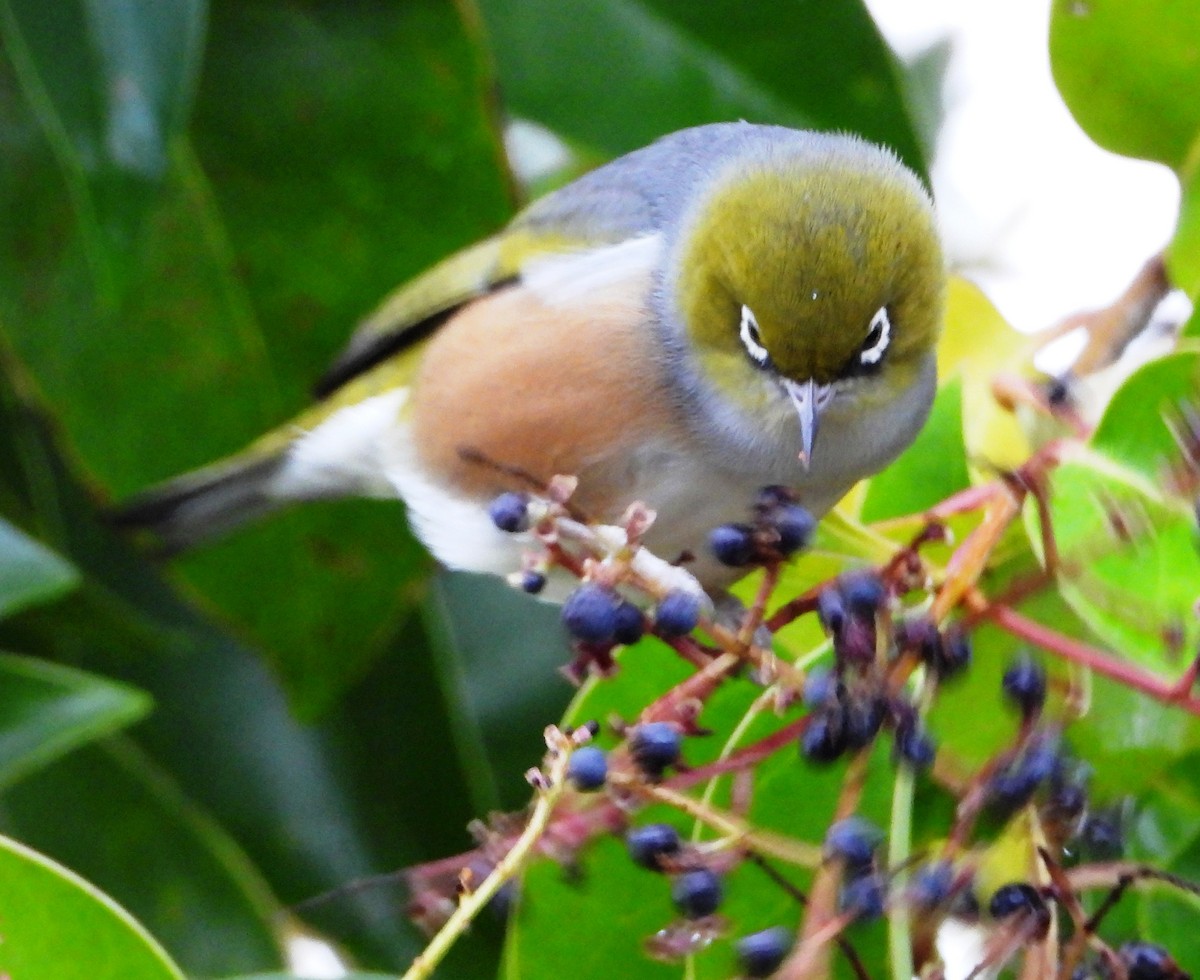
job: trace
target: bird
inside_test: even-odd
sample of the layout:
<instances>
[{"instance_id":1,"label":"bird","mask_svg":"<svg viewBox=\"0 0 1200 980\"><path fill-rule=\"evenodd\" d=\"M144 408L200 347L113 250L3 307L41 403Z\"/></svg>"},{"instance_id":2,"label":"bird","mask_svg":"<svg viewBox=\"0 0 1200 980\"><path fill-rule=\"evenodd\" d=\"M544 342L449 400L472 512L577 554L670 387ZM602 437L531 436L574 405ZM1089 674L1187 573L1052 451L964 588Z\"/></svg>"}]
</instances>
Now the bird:
<instances>
[{"instance_id":1,"label":"bird","mask_svg":"<svg viewBox=\"0 0 1200 980\"><path fill-rule=\"evenodd\" d=\"M116 524L145 529L168 551L182 550L290 503L346 496L401 498L416 537L447 568L506 575L520 562L521 536L502 533L489 519L486 506L496 495L565 473L579 478L572 504L592 520L614 522L636 500L657 514L643 543L657 556L683 559L706 593L720 596L747 570L722 565L704 546L713 526L743 520L762 486L786 486L812 515L821 517L859 480L881 470L912 442L928 415L936 387L935 347L943 315L946 274L933 202L922 181L890 150L853 135L731 121L679 130L595 169L530 204L496 234L447 258L388 296L361 324L315 388L316 403L236 454L136 495L115 512Z\"/></svg>"}]
</instances>

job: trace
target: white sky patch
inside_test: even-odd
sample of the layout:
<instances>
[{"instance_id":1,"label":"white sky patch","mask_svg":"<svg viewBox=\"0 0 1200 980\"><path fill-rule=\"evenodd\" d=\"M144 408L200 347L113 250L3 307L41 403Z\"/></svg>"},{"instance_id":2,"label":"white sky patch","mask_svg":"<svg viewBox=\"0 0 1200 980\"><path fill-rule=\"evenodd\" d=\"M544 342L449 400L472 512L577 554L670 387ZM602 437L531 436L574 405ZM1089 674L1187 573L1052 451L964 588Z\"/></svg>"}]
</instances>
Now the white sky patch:
<instances>
[{"instance_id":1,"label":"white sky patch","mask_svg":"<svg viewBox=\"0 0 1200 980\"><path fill-rule=\"evenodd\" d=\"M1148 258L1163 248L1172 235L1179 199L1178 181L1165 166L1116 156L1097 147L1075 123L1052 82L1048 53L1049 0L1007 4L964 3L960 0L867 0L868 7L891 45L907 61L939 40L950 39L953 48L946 76L943 123L931 174L950 262L979 284L1015 327L1028 331L1048 326L1075 312L1108 305L1125 287Z\"/></svg>"},{"instance_id":2,"label":"white sky patch","mask_svg":"<svg viewBox=\"0 0 1200 980\"><path fill-rule=\"evenodd\" d=\"M1079 326L1045 345L1035 354L1034 365L1040 371L1047 374L1058 375L1066 368L1073 364L1087 346L1089 335L1085 327Z\"/></svg>"},{"instance_id":3,"label":"white sky patch","mask_svg":"<svg viewBox=\"0 0 1200 980\"><path fill-rule=\"evenodd\" d=\"M306 935L299 934L288 937L287 949L290 971L298 978L305 980L337 980L348 975L347 967L328 943Z\"/></svg>"}]
</instances>

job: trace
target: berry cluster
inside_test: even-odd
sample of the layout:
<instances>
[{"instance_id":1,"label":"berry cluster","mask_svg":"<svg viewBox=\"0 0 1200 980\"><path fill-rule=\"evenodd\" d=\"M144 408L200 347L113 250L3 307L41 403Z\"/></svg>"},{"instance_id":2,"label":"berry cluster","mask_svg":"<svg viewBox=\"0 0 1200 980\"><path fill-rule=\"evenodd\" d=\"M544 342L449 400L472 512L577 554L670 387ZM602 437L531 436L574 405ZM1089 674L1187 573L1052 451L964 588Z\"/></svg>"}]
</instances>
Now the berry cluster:
<instances>
[{"instance_id":1,"label":"berry cluster","mask_svg":"<svg viewBox=\"0 0 1200 980\"><path fill-rule=\"evenodd\" d=\"M716 628L726 624L684 570L649 557L639 543L652 515L633 507L619 527L591 527L568 513L561 488L544 499L520 493L502 494L488 509L497 528L542 542L544 552L529 559L514 582L528 592L540 592L549 576L566 572L578 581L562 607L562 620L586 667L612 668L612 651L652 634L670 643L698 672L642 709L637 724L614 721L615 749L580 743L566 763L567 802L547 850L571 862L589 834L622 827L630 860L667 880L677 919L646 942L653 954L675 957L699 951L733 927L719 911L742 863L749 857L803 906L820 905L818 941L850 947L840 930L907 908L925 969L942 923L955 918L986 926L989 937L979 971L998 971L1034 944L1060 941L1074 980L1187 980L1165 949L1141 941L1110 948L1097 935L1102 915L1085 919L1071 873L1079 862L1112 861L1123 853L1124 806L1096 807L1089 798L1088 769L1066 749L1067 696L1034 656L1022 652L1004 670L999 693L1015 720L1011 739L972 774L949 751L943 760L923 718L934 694L972 667L971 609L958 622L934 601L911 601L912 592L928 591L920 542L944 539L933 525L883 568L848 571L764 616L779 563L811 543L816 525L792 492L773 486L760 491L748 521L716 527L708 539L714 557L731 567L765 566L759 600L735 632ZM851 754L837 813L852 814L829 825L808 895L774 872L747 832L754 763L798 741L802 759L826 767ZM867 772L870 751L882 736L890 741L893 762L908 772L925 772L919 791L948 791L956 800L947 833L889 867L881 830L858 813L862 788L850 776ZM770 689L763 698L784 714L801 702L805 710L756 743L716 762L690 768L683 760L684 738L708 734L697 722L712 693L738 675ZM798 963L813 957L811 930L776 926L736 938L732 944L741 978L770 978L792 954ZM832 662L806 672L777 660L755 628L766 622L774 630L807 613L816 615L833 651ZM630 826L630 815L649 802L673 806L723 836L687 844L670 822ZM731 790L731 813L681 793L724 772L746 777ZM1005 861L996 840L1021 839L1028 836L1029 861ZM700 625L714 639L736 633L739 640L707 645L691 635ZM494 827L485 850L496 854L503 824ZM1130 880L1123 870L1108 904L1114 904ZM997 887L997 860L1013 877ZM1073 927L1087 942L1068 943Z\"/></svg>"},{"instance_id":2,"label":"berry cluster","mask_svg":"<svg viewBox=\"0 0 1200 980\"><path fill-rule=\"evenodd\" d=\"M811 514L797 503L796 495L789 488L768 487L761 491L753 509L753 517L750 523L732 523L719 526L710 533L709 542L713 554L720 562L731 567L740 568L756 564L766 564L786 559L809 545L817 525Z\"/></svg>"},{"instance_id":3,"label":"berry cluster","mask_svg":"<svg viewBox=\"0 0 1200 980\"><path fill-rule=\"evenodd\" d=\"M831 639L835 655L833 668L810 671L802 695L811 712L799 745L805 758L817 763L831 763L844 754L869 747L884 727L893 731L893 749L896 762L920 770L928 769L936 755L936 744L895 678L912 667L903 656L917 657L938 677L947 678L964 670L970 662L971 648L965 633L953 627L941 632L926 616L899 621L889 638L880 628L887 616L888 588L877 572L865 571L845 574L826 586L817 596L816 613Z\"/></svg>"}]
</instances>

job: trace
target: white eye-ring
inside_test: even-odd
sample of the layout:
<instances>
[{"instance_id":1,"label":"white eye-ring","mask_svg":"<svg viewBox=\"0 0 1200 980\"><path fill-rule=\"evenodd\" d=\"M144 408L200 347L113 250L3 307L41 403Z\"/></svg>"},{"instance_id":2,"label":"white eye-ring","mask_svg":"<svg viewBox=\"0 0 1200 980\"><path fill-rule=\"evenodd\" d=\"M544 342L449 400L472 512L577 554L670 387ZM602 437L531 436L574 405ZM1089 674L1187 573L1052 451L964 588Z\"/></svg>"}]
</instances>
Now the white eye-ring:
<instances>
[{"instance_id":1,"label":"white eye-ring","mask_svg":"<svg viewBox=\"0 0 1200 980\"><path fill-rule=\"evenodd\" d=\"M862 365L870 366L879 363L890 344L891 326L886 307L881 307L874 315L870 322L868 335L860 351L859 359Z\"/></svg>"},{"instance_id":2,"label":"white eye-ring","mask_svg":"<svg viewBox=\"0 0 1200 980\"><path fill-rule=\"evenodd\" d=\"M769 353L763 344L761 334L755 316L748 306L743 305L741 309L740 337L748 353L753 361L760 366L764 366L770 361Z\"/></svg>"}]
</instances>

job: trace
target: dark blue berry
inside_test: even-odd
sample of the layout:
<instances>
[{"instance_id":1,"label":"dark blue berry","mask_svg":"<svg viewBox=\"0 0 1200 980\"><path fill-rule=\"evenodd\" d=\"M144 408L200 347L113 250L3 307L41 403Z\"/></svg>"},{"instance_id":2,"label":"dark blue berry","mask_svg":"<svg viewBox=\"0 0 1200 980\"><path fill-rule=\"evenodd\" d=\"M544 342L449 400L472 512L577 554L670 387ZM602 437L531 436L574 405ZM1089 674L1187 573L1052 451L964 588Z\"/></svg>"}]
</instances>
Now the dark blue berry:
<instances>
[{"instance_id":1,"label":"dark blue berry","mask_svg":"<svg viewBox=\"0 0 1200 980\"><path fill-rule=\"evenodd\" d=\"M846 745L840 711L817 711L809 716L809 721L800 739L800 745L803 756L810 761L823 764L835 761L845 751Z\"/></svg>"},{"instance_id":2,"label":"dark blue berry","mask_svg":"<svg viewBox=\"0 0 1200 980\"><path fill-rule=\"evenodd\" d=\"M840 906L843 911L854 913L856 921L870 921L881 917L884 913L886 901L886 884L882 876L876 873L867 873L852 878L845 883L841 891Z\"/></svg>"},{"instance_id":3,"label":"dark blue berry","mask_svg":"<svg viewBox=\"0 0 1200 980\"><path fill-rule=\"evenodd\" d=\"M989 903L989 911L993 918L1002 920L1018 915L1047 913L1045 903L1037 889L1025 882L1005 884L994 893Z\"/></svg>"},{"instance_id":4,"label":"dark blue berry","mask_svg":"<svg viewBox=\"0 0 1200 980\"><path fill-rule=\"evenodd\" d=\"M576 749L568 764L567 775L576 788L582 791L593 791L603 787L607 777L607 761L605 753L596 746L587 745Z\"/></svg>"},{"instance_id":5,"label":"dark blue berry","mask_svg":"<svg viewBox=\"0 0 1200 980\"><path fill-rule=\"evenodd\" d=\"M683 590L674 590L667 593L659 603L655 611L655 626L659 633L665 636L682 636L688 634L698 625L701 609L701 599L694 593Z\"/></svg>"},{"instance_id":6,"label":"dark blue berry","mask_svg":"<svg viewBox=\"0 0 1200 980\"><path fill-rule=\"evenodd\" d=\"M839 580L839 588L846 606L851 613L866 618L873 618L882 606L886 598L886 587L878 574L872 571L861 571L844 574Z\"/></svg>"},{"instance_id":7,"label":"dark blue berry","mask_svg":"<svg viewBox=\"0 0 1200 980\"><path fill-rule=\"evenodd\" d=\"M1040 785L1052 776L1060 762L1058 739L1047 737L1040 737L1031 741L1022 754L995 772L988 786L989 800L997 809L1005 813L1011 813L1028 803Z\"/></svg>"},{"instance_id":8,"label":"dark blue berry","mask_svg":"<svg viewBox=\"0 0 1200 980\"><path fill-rule=\"evenodd\" d=\"M519 532L529 529L528 498L525 494L514 492L506 492L493 499L488 508L489 516L497 528L506 532Z\"/></svg>"},{"instance_id":9,"label":"dark blue berry","mask_svg":"<svg viewBox=\"0 0 1200 980\"><path fill-rule=\"evenodd\" d=\"M960 627L951 627L941 636L936 657L931 665L940 679L945 680L964 672L970 665L972 657L972 650L969 636Z\"/></svg>"},{"instance_id":10,"label":"dark blue berry","mask_svg":"<svg viewBox=\"0 0 1200 980\"><path fill-rule=\"evenodd\" d=\"M671 892L673 901L680 914L689 919L699 919L713 914L720 907L722 896L722 886L719 878L712 870L701 868L682 873L673 880Z\"/></svg>"},{"instance_id":11,"label":"dark blue berry","mask_svg":"<svg viewBox=\"0 0 1200 980\"><path fill-rule=\"evenodd\" d=\"M784 556L790 555L808 545L816 528L816 521L808 511L798 505L791 504L780 507L771 520L771 524L777 535L776 549Z\"/></svg>"},{"instance_id":12,"label":"dark blue berry","mask_svg":"<svg viewBox=\"0 0 1200 980\"><path fill-rule=\"evenodd\" d=\"M850 816L832 824L827 831L824 844L826 854L832 858L842 859L851 869L859 869L870 866L874 859L874 855L884 838L883 832L870 821L858 816Z\"/></svg>"},{"instance_id":13,"label":"dark blue berry","mask_svg":"<svg viewBox=\"0 0 1200 980\"><path fill-rule=\"evenodd\" d=\"M838 699L839 681L834 671L828 667L815 667L806 674L803 691L803 700L806 706L813 708L818 708L836 703Z\"/></svg>"},{"instance_id":14,"label":"dark blue berry","mask_svg":"<svg viewBox=\"0 0 1200 980\"><path fill-rule=\"evenodd\" d=\"M797 495L790 488L780 485L770 485L764 487L759 491L755 506L756 510L763 512L769 512L778 508L794 504Z\"/></svg>"},{"instance_id":15,"label":"dark blue berry","mask_svg":"<svg viewBox=\"0 0 1200 980\"><path fill-rule=\"evenodd\" d=\"M938 860L923 865L915 870L909 883L908 892L911 902L916 908L927 911L942 905L949 897L954 881L954 872L950 861Z\"/></svg>"},{"instance_id":16,"label":"dark blue berry","mask_svg":"<svg viewBox=\"0 0 1200 980\"><path fill-rule=\"evenodd\" d=\"M937 626L929 616L917 615L898 623L896 627L896 642L899 649L915 652L925 664L935 669L941 650L942 639Z\"/></svg>"},{"instance_id":17,"label":"dark blue berry","mask_svg":"<svg viewBox=\"0 0 1200 980\"><path fill-rule=\"evenodd\" d=\"M933 762L936 756L936 745L928 734L919 724L911 723L898 726L895 733L894 752L897 761L910 766L918 771L928 768Z\"/></svg>"},{"instance_id":18,"label":"dark blue berry","mask_svg":"<svg viewBox=\"0 0 1200 980\"><path fill-rule=\"evenodd\" d=\"M773 927L746 936L736 942L735 949L739 967L743 975L752 980L769 977L775 973L786 957L791 947L793 936L790 930L783 927Z\"/></svg>"},{"instance_id":19,"label":"dark blue berry","mask_svg":"<svg viewBox=\"0 0 1200 980\"><path fill-rule=\"evenodd\" d=\"M569 633L579 640L594 643L608 643L613 641L618 620L616 611L620 602L619 597L611 590L593 583L584 583L569 595L562 609L562 619Z\"/></svg>"},{"instance_id":20,"label":"dark blue berry","mask_svg":"<svg viewBox=\"0 0 1200 980\"><path fill-rule=\"evenodd\" d=\"M1185 976L1164 947L1147 942L1135 941L1123 944L1118 951L1118 956L1128 972L1128 980L1179 980Z\"/></svg>"},{"instance_id":21,"label":"dark blue berry","mask_svg":"<svg viewBox=\"0 0 1200 980\"><path fill-rule=\"evenodd\" d=\"M755 546L752 527L744 524L731 523L718 526L711 531L709 537L709 546L717 560L726 566L741 567L750 564L755 555Z\"/></svg>"},{"instance_id":22,"label":"dark blue berry","mask_svg":"<svg viewBox=\"0 0 1200 980\"><path fill-rule=\"evenodd\" d=\"M863 616L853 613L847 616L840 631L833 635L833 643L836 655L840 662L865 665L875 660L876 650L876 626L874 616Z\"/></svg>"},{"instance_id":23,"label":"dark blue berry","mask_svg":"<svg viewBox=\"0 0 1200 980\"><path fill-rule=\"evenodd\" d=\"M624 645L631 645L641 639L645 632L645 617L641 609L629 601L621 600L616 609L616 625L614 630L613 639L618 643Z\"/></svg>"},{"instance_id":24,"label":"dark blue berry","mask_svg":"<svg viewBox=\"0 0 1200 980\"><path fill-rule=\"evenodd\" d=\"M1125 847L1123 823L1120 807L1108 807L1090 813L1084 821L1079 833L1078 842L1080 849L1085 855L1094 860L1115 860L1124 854Z\"/></svg>"},{"instance_id":25,"label":"dark blue berry","mask_svg":"<svg viewBox=\"0 0 1200 980\"><path fill-rule=\"evenodd\" d=\"M846 621L846 605L840 591L835 584L825 587L818 596L817 611L819 620L826 631L835 637L841 633Z\"/></svg>"},{"instance_id":26,"label":"dark blue berry","mask_svg":"<svg viewBox=\"0 0 1200 980\"><path fill-rule=\"evenodd\" d=\"M1088 789L1082 782L1071 781L1052 785L1051 791L1047 801L1047 817L1060 825L1075 825L1086 811L1088 800Z\"/></svg>"},{"instance_id":27,"label":"dark blue berry","mask_svg":"<svg viewBox=\"0 0 1200 980\"><path fill-rule=\"evenodd\" d=\"M682 745L682 737L679 731L669 723L661 722L651 722L636 726L629 738L630 752L635 763L645 772L652 775L660 775L668 767L678 760Z\"/></svg>"},{"instance_id":28,"label":"dark blue berry","mask_svg":"<svg viewBox=\"0 0 1200 980\"><path fill-rule=\"evenodd\" d=\"M882 698L874 696L848 698L843 707L843 717L844 735L847 747L852 750L861 749L872 743L880 731L886 712L886 704Z\"/></svg>"},{"instance_id":29,"label":"dark blue berry","mask_svg":"<svg viewBox=\"0 0 1200 980\"><path fill-rule=\"evenodd\" d=\"M1041 710L1046 694L1046 676L1043 667L1026 654L1019 658L1008 668L1003 676L1002 685L1005 695L1027 716L1032 716Z\"/></svg>"},{"instance_id":30,"label":"dark blue berry","mask_svg":"<svg viewBox=\"0 0 1200 980\"><path fill-rule=\"evenodd\" d=\"M653 871L659 872L663 871L662 859L677 854L680 849L680 840L677 830L669 824L651 824L632 829L627 832L625 840L629 855L636 864Z\"/></svg>"},{"instance_id":31,"label":"dark blue berry","mask_svg":"<svg viewBox=\"0 0 1200 980\"><path fill-rule=\"evenodd\" d=\"M501 922L506 922L510 920L516 907L519 897L519 883L515 880L509 880L502 885L488 902L487 907L490 913Z\"/></svg>"},{"instance_id":32,"label":"dark blue berry","mask_svg":"<svg viewBox=\"0 0 1200 980\"><path fill-rule=\"evenodd\" d=\"M521 574L520 585L521 589L527 593L534 595L538 594L543 591L546 584L546 576L542 573L528 569Z\"/></svg>"}]
</instances>

